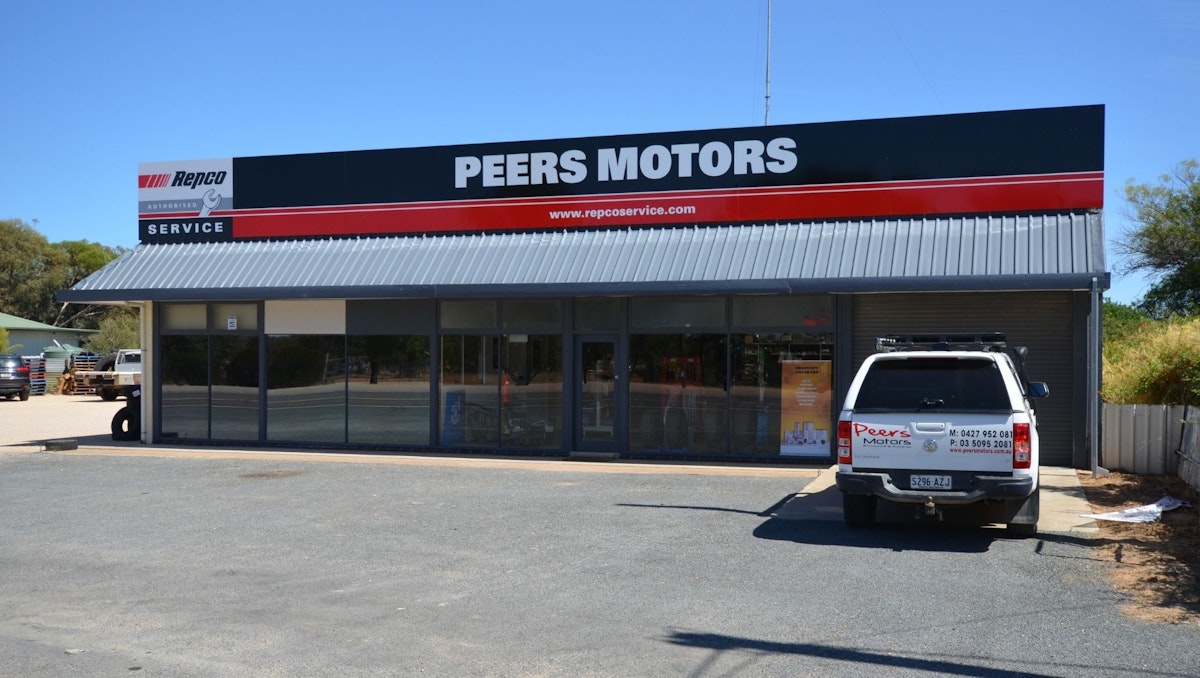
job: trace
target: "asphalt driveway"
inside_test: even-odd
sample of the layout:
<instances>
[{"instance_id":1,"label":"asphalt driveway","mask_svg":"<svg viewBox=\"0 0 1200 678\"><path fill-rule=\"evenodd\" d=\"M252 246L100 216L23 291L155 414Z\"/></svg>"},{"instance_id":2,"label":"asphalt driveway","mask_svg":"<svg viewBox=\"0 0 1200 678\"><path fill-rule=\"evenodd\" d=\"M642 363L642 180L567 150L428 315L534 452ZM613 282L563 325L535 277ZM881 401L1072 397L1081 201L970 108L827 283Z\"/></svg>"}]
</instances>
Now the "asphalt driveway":
<instances>
[{"instance_id":1,"label":"asphalt driveway","mask_svg":"<svg viewBox=\"0 0 1200 678\"><path fill-rule=\"evenodd\" d=\"M3 421L32 420L43 405L77 412L50 437L74 435L85 444L79 451L45 452L27 435L0 442L0 672L11 675L313 676L320 675L588 676L1196 676L1200 628L1129 622L1089 539L1068 534L1013 540L993 528L895 524L871 531L851 531L822 511L834 489L806 492L821 469L666 468L647 465L408 458L147 449L139 444L109 447L106 418L121 404L50 397L0 405Z\"/></svg>"}]
</instances>

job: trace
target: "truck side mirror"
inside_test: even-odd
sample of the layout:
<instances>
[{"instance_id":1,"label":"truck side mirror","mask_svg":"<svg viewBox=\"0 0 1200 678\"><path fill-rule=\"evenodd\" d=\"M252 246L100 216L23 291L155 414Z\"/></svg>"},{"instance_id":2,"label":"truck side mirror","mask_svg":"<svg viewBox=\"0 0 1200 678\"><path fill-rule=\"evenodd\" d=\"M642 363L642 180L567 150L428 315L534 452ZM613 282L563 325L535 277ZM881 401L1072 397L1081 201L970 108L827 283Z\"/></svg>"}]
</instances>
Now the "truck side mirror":
<instances>
[{"instance_id":1,"label":"truck side mirror","mask_svg":"<svg viewBox=\"0 0 1200 678\"><path fill-rule=\"evenodd\" d=\"M1048 385L1044 382L1029 382L1029 393L1032 398L1044 398L1049 396L1049 390Z\"/></svg>"}]
</instances>

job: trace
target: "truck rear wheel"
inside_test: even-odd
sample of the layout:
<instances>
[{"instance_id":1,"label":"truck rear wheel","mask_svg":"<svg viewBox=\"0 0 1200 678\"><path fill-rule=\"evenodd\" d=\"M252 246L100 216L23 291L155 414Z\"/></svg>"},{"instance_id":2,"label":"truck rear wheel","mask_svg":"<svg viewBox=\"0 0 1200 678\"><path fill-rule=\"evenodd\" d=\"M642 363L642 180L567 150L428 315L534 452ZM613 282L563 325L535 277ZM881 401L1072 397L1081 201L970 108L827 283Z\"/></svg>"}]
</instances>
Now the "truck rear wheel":
<instances>
[{"instance_id":1,"label":"truck rear wheel","mask_svg":"<svg viewBox=\"0 0 1200 678\"><path fill-rule=\"evenodd\" d=\"M1010 523L1006 525L1006 530L1009 535L1020 537L1031 537L1037 535L1037 524L1019 523Z\"/></svg>"},{"instance_id":2,"label":"truck rear wheel","mask_svg":"<svg viewBox=\"0 0 1200 678\"><path fill-rule=\"evenodd\" d=\"M99 395L103 401L115 401L119 394L119 390L111 387L101 387L99 390Z\"/></svg>"},{"instance_id":3,"label":"truck rear wheel","mask_svg":"<svg viewBox=\"0 0 1200 678\"><path fill-rule=\"evenodd\" d=\"M1037 532L1037 525L1040 515L1040 488L1035 490L1030 496L1023 499L1009 500L1006 505L1007 515L1006 529L1008 534L1015 536L1034 536Z\"/></svg>"},{"instance_id":4,"label":"truck rear wheel","mask_svg":"<svg viewBox=\"0 0 1200 678\"><path fill-rule=\"evenodd\" d=\"M853 528L869 528L875 524L877 503L877 498L872 495L859 495L843 493L843 512L846 525Z\"/></svg>"}]
</instances>

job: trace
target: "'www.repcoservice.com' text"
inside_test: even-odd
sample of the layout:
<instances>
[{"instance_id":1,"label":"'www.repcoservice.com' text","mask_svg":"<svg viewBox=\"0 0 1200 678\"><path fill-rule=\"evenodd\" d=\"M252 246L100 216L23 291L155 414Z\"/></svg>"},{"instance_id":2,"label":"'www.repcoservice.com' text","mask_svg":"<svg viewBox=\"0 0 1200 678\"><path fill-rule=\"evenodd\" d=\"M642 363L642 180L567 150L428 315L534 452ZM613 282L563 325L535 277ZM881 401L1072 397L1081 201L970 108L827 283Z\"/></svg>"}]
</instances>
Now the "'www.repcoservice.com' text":
<instances>
[{"instance_id":1,"label":"'www.repcoservice.com' text","mask_svg":"<svg viewBox=\"0 0 1200 678\"><path fill-rule=\"evenodd\" d=\"M646 205L639 207L630 207L550 211L549 216L551 220L568 219L605 219L644 216L686 215L696 214L697 210L694 205L682 205L665 207L659 206Z\"/></svg>"}]
</instances>

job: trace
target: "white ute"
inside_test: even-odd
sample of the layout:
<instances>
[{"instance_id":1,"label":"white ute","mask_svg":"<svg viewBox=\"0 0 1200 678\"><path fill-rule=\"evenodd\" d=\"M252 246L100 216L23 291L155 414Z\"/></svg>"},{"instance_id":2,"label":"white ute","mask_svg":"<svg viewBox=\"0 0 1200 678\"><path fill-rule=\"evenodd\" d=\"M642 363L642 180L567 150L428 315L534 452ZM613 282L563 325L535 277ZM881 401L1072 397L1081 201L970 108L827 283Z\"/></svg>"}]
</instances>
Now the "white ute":
<instances>
[{"instance_id":1,"label":"white ute","mask_svg":"<svg viewBox=\"0 0 1200 678\"><path fill-rule=\"evenodd\" d=\"M93 389L104 401L114 401L129 389L140 385L142 374L141 349L120 349L101 360L96 370L80 371L75 374L75 378L84 386Z\"/></svg>"},{"instance_id":2,"label":"white ute","mask_svg":"<svg viewBox=\"0 0 1200 678\"><path fill-rule=\"evenodd\" d=\"M877 352L866 359L853 379L839 418L837 432L838 471L835 480L843 495L844 519L850 527L870 527L876 520L877 499L914 505L919 516L941 516L941 506L986 503L1013 534L1035 535L1039 516L1039 444L1034 399L1048 396L1048 388L1044 382L1029 382L1024 375L1025 348L1009 348L1002 334L962 336L899 336L877 339Z\"/></svg>"}]
</instances>

